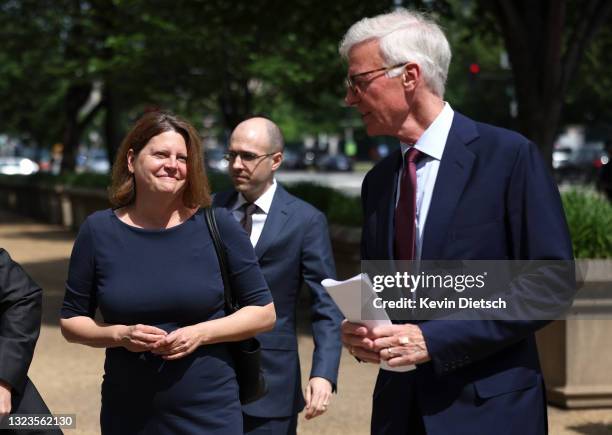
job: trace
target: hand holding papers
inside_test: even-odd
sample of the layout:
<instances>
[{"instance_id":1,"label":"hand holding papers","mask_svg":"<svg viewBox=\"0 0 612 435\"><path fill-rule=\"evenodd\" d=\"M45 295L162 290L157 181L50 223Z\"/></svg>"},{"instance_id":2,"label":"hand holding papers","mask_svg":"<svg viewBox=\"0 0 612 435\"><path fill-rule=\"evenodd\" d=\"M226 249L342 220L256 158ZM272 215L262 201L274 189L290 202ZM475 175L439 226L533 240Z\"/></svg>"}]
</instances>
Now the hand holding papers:
<instances>
[{"instance_id":1,"label":"hand holding papers","mask_svg":"<svg viewBox=\"0 0 612 435\"><path fill-rule=\"evenodd\" d=\"M376 308L373 303L374 299L378 297L367 274L362 273L344 281L338 281L331 279L325 279L321 283L326 289L347 320L354 323L358 323L365 326L370 330L377 326L390 325L392 324L386 312L383 308ZM389 367L385 361L381 361L381 368L388 371L403 372L411 370L416 366Z\"/></svg>"}]
</instances>

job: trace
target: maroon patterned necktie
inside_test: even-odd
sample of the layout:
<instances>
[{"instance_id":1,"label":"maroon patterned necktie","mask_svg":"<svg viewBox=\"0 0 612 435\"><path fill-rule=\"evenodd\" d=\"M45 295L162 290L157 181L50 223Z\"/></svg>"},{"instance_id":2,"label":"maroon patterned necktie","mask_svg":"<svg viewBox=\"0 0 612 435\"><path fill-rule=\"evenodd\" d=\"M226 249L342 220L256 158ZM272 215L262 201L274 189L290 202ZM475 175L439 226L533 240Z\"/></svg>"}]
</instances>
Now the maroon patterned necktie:
<instances>
[{"instance_id":1,"label":"maroon patterned necktie","mask_svg":"<svg viewBox=\"0 0 612 435\"><path fill-rule=\"evenodd\" d=\"M250 237L252 230L252 215L260 208L253 203L245 203L242 206L245 214L240 223Z\"/></svg>"},{"instance_id":2,"label":"maroon patterned necktie","mask_svg":"<svg viewBox=\"0 0 612 435\"><path fill-rule=\"evenodd\" d=\"M405 164L400 183L400 194L397 206L395 210L395 230L394 234L395 260L413 260L415 253L416 227L416 165L418 161L422 156L422 152L411 146L405 155Z\"/></svg>"}]
</instances>

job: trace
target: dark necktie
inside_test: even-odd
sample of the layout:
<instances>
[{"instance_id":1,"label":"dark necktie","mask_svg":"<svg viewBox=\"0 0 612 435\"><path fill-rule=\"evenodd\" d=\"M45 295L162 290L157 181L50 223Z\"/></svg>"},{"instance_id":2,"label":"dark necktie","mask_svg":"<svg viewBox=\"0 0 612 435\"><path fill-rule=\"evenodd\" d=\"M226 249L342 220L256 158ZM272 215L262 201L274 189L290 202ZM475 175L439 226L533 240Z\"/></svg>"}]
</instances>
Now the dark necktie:
<instances>
[{"instance_id":1,"label":"dark necktie","mask_svg":"<svg viewBox=\"0 0 612 435\"><path fill-rule=\"evenodd\" d=\"M246 202L242 207L244 211L244 216L240 222L242 226L249 235L251 235L252 227L252 215L258 210L258 206L253 203Z\"/></svg>"},{"instance_id":2,"label":"dark necktie","mask_svg":"<svg viewBox=\"0 0 612 435\"><path fill-rule=\"evenodd\" d=\"M400 194L398 203L395 212L395 235L394 233L395 257L396 260L413 260L415 252L416 228L416 165L422 155L423 154L412 146L405 155L405 164L400 183Z\"/></svg>"}]
</instances>

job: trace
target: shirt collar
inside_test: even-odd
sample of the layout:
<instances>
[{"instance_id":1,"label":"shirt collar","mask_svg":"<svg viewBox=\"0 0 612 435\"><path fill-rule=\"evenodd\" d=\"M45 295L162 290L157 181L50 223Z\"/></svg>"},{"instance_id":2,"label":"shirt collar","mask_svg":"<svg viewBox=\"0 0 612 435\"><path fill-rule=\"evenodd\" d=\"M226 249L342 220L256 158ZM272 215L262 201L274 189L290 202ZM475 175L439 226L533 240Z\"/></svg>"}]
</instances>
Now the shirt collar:
<instances>
[{"instance_id":1,"label":"shirt collar","mask_svg":"<svg viewBox=\"0 0 612 435\"><path fill-rule=\"evenodd\" d=\"M263 213L268 214L271 207L272 202L277 186L276 180L274 178L271 186L254 202ZM232 212L238 209L244 204L248 202L241 193L238 193L237 200L232 208Z\"/></svg>"},{"instance_id":2,"label":"shirt collar","mask_svg":"<svg viewBox=\"0 0 612 435\"><path fill-rule=\"evenodd\" d=\"M426 155L431 157L437 160L441 160L450 129L451 128L454 115L454 111L446 101L442 110L435 119L425 131L414 145L414 147ZM403 157L410 147L408 144L400 143Z\"/></svg>"}]
</instances>

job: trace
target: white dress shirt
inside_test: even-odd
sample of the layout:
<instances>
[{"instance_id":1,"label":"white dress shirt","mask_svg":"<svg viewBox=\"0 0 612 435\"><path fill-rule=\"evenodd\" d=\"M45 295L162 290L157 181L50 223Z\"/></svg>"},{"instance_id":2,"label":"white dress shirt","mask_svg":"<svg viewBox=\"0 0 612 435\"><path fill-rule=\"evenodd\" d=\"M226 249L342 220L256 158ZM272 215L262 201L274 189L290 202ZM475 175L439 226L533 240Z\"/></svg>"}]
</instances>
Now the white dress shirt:
<instances>
[{"instance_id":1,"label":"white dress shirt","mask_svg":"<svg viewBox=\"0 0 612 435\"><path fill-rule=\"evenodd\" d=\"M453 119L454 113L449 104L445 102L443 109L414 145L414 147L424 154L417 164L416 173L417 190L416 195L416 228L415 259L421 258L424 229L441 160ZM405 171L405 155L411 147L407 144L401 143L403 166L402 171ZM399 184L402 178L400 173L396 192L396 207L399 200Z\"/></svg>"},{"instance_id":2,"label":"white dress shirt","mask_svg":"<svg viewBox=\"0 0 612 435\"><path fill-rule=\"evenodd\" d=\"M273 179L273 184L253 203L258 206L258 210L252 215L252 228L250 238L253 247L255 247L260 237L271 206L272 202L277 186L275 179ZM248 202L241 193L238 193L236 202L234 204L231 209L233 215L238 222L241 222L245 214L245 210L241 207Z\"/></svg>"}]
</instances>

